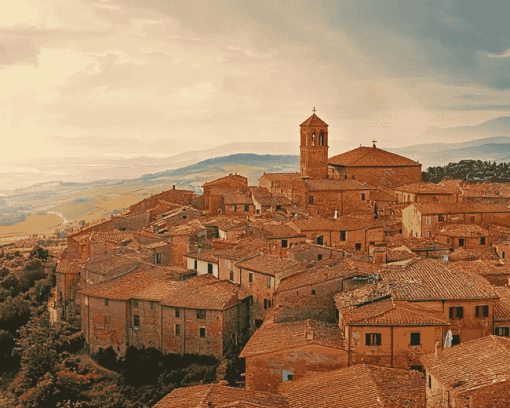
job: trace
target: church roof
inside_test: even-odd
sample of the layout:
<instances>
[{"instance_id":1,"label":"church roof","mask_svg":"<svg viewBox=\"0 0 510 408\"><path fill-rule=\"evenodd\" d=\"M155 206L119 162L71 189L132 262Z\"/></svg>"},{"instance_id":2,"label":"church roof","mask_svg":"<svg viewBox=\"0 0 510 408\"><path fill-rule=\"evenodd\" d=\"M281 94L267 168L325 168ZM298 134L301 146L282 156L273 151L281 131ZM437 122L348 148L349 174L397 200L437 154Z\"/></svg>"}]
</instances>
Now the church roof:
<instances>
[{"instance_id":1,"label":"church roof","mask_svg":"<svg viewBox=\"0 0 510 408\"><path fill-rule=\"evenodd\" d=\"M313 115L300 125L301 126L328 126L325 122L318 117L314 112Z\"/></svg>"},{"instance_id":2,"label":"church roof","mask_svg":"<svg viewBox=\"0 0 510 408\"><path fill-rule=\"evenodd\" d=\"M364 167L380 167L403 166L420 166L420 164L410 159L373 147L360 147L355 149L330 158L328 162L332 165Z\"/></svg>"}]
</instances>

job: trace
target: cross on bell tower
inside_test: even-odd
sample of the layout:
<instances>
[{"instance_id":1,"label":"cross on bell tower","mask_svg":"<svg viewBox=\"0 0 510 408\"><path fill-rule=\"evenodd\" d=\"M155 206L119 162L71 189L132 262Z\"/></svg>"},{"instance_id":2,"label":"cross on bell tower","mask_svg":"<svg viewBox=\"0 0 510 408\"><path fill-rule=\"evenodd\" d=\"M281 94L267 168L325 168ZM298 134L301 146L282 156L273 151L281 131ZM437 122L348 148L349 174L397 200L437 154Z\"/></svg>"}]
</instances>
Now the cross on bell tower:
<instances>
[{"instance_id":1,"label":"cross on bell tower","mask_svg":"<svg viewBox=\"0 0 510 408\"><path fill-rule=\"evenodd\" d=\"M372 142L373 144L374 149L376 146L376 140L374 139Z\"/></svg>"},{"instance_id":2,"label":"cross on bell tower","mask_svg":"<svg viewBox=\"0 0 510 408\"><path fill-rule=\"evenodd\" d=\"M317 108L313 107L313 115L300 125L300 133L301 137L300 150L300 169L302 178L328 178L328 125L315 114Z\"/></svg>"}]
</instances>

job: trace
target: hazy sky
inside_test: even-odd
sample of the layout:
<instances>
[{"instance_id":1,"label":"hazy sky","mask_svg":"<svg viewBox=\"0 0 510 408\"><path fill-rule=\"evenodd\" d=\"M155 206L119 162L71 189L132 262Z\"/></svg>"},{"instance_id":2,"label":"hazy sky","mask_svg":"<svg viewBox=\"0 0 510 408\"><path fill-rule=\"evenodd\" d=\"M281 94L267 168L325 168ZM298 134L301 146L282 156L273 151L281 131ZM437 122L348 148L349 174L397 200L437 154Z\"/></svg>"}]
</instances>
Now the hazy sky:
<instances>
[{"instance_id":1,"label":"hazy sky","mask_svg":"<svg viewBox=\"0 0 510 408\"><path fill-rule=\"evenodd\" d=\"M25 158L98 155L130 157L140 155L167 156L189 150L205 148L234 141L298 141L300 123L310 116L315 105L318 115L330 125L330 143L352 145L360 142L368 146L374 137L380 147L412 144L427 126L447 127L477 124L510 113L510 1L411 1L361 0L304 1L264 0L251 1L101 0L18 0L3 5L0 14L0 162Z\"/></svg>"}]
</instances>

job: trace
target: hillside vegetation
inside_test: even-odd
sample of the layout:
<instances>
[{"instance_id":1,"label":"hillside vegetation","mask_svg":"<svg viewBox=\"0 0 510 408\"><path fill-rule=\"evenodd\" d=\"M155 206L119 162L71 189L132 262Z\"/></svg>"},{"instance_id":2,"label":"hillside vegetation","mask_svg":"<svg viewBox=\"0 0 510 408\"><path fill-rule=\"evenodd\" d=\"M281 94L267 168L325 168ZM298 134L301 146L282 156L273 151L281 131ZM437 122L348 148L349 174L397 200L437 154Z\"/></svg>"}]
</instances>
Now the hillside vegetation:
<instances>
[{"instance_id":1,"label":"hillside vegetation","mask_svg":"<svg viewBox=\"0 0 510 408\"><path fill-rule=\"evenodd\" d=\"M498 163L489 161L473 160L461 160L460 162L450 163L444 166L430 167L424 172L422 172L422 181L437 183L445 178L450 179L458 179L476 183L477 182L489 181L495 183L505 183L510 182L510 171L508 163Z\"/></svg>"}]
</instances>

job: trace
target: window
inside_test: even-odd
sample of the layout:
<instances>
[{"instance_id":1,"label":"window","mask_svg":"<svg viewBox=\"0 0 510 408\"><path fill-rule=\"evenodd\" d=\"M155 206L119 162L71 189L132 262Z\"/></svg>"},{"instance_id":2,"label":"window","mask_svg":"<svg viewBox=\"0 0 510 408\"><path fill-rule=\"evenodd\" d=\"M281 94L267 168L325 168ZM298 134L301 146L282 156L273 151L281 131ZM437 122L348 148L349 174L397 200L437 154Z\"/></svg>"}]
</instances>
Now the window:
<instances>
[{"instance_id":1,"label":"window","mask_svg":"<svg viewBox=\"0 0 510 408\"><path fill-rule=\"evenodd\" d=\"M281 243L281 247L283 248L287 248L288 246L288 241L286 240L282 240Z\"/></svg>"},{"instance_id":2,"label":"window","mask_svg":"<svg viewBox=\"0 0 510 408\"><path fill-rule=\"evenodd\" d=\"M426 217L426 225L431 225L431 217Z\"/></svg>"},{"instance_id":3,"label":"window","mask_svg":"<svg viewBox=\"0 0 510 408\"><path fill-rule=\"evenodd\" d=\"M429 239L431 235L431 233L432 232L428 231L427 230L426 235Z\"/></svg>"},{"instance_id":4,"label":"window","mask_svg":"<svg viewBox=\"0 0 510 408\"><path fill-rule=\"evenodd\" d=\"M365 344L368 346L375 346L373 345L380 346L381 344L381 334L379 333L365 333Z\"/></svg>"},{"instance_id":5,"label":"window","mask_svg":"<svg viewBox=\"0 0 510 408\"><path fill-rule=\"evenodd\" d=\"M501 259L505 259L505 251L502 251L501 254Z\"/></svg>"},{"instance_id":6,"label":"window","mask_svg":"<svg viewBox=\"0 0 510 408\"><path fill-rule=\"evenodd\" d=\"M267 277L267 288L271 288L271 278L269 277Z\"/></svg>"},{"instance_id":7,"label":"window","mask_svg":"<svg viewBox=\"0 0 510 408\"><path fill-rule=\"evenodd\" d=\"M360 251L361 249L361 243L356 243L355 246L355 250Z\"/></svg>"},{"instance_id":8,"label":"window","mask_svg":"<svg viewBox=\"0 0 510 408\"><path fill-rule=\"evenodd\" d=\"M485 245L485 237L481 237L480 240L480 244L481 246Z\"/></svg>"},{"instance_id":9,"label":"window","mask_svg":"<svg viewBox=\"0 0 510 408\"><path fill-rule=\"evenodd\" d=\"M286 370L282 370L282 380L283 382L288 381L292 381L294 379L294 375L293 373Z\"/></svg>"},{"instance_id":10,"label":"window","mask_svg":"<svg viewBox=\"0 0 510 408\"><path fill-rule=\"evenodd\" d=\"M309 204L314 204L314 196L309 196Z\"/></svg>"},{"instance_id":11,"label":"window","mask_svg":"<svg viewBox=\"0 0 510 408\"><path fill-rule=\"evenodd\" d=\"M271 300L265 299L264 300L264 309L268 309L271 308Z\"/></svg>"},{"instance_id":12,"label":"window","mask_svg":"<svg viewBox=\"0 0 510 408\"><path fill-rule=\"evenodd\" d=\"M346 231L340 231L340 241L346 241Z\"/></svg>"},{"instance_id":13,"label":"window","mask_svg":"<svg viewBox=\"0 0 510 408\"><path fill-rule=\"evenodd\" d=\"M180 316L180 308L175 308L175 317L179 318Z\"/></svg>"},{"instance_id":14,"label":"window","mask_svg":"<svg viewBox=\"0 0 510 408\"><path fill-rule=\"evenodd\" d=\"M196 260L194 260L194 269L197 270L198 268L198 261Z\"/></svg>"},{"instance_id":15,"label":"window","mask_svg":"<svg viewBox=\"0 0 510 408\"><path fill-rule=\"evenodd\" d=\"M475 316L478 317L488 317L489 312L489 308L488 305L484 305L482 306L476 306L475 309Z\"/></svg>"},{"instance_id":16,"label":"window","mask_svg":"<svg viewBox=\"0 0 510 408\"><path fill-rule=\"evenodd\" d=\"M133 306L134 308L138 308L139 307L139 303L138 300L133 300Z\"/></svg>"},{"instance_id":17,"label":"window","mask_svg":"<svg viewBox=\"0 0 510 408\"><path fill-rule=\"evenodd\" d=\"M318 261L321 261L323 256L321 255L323 254L318 254Z\"/></svg>"},{"instance_id":18,"label":"window","mask_svg":"<svg viewBox=\"0 0 510 408\"><path fill-rule=\"evenodd\" d=\"M204 327L200 327L200 338L205 338L206 336L206 328Z\"/></svg>"},{"instance_id":19,"label":"window","mask_svg":"<svg viewBox=\"0 0 510 408\"><path fill-rule=\"evenodd\" d=\"M202 319L202 320L206 318L206 310L200 309L201 310L197 310L197 319Z\"/></svg>"},{"instance_id":20,"label":"window","mask_svg":"<svg viewBox=\"0 0 510 408\"><path fill-rule=\"evenodd\" d=\"M449 318L452 319L462 319L463 317L463 307L450 307L449 310Z\"/></svg>"},{"instance_id":21,"label":"window","mask_svg":"<svg viewBox=\"0 0 510 408\"><path fill-rule=\"evenodd\" d=\"M175 335L178 335L176 336L180 335L180 324L175 324Z\"/></svg>"},{"instance_id":22,"label":"window","mask_svg":"<svg viewBox=\"0 0 510 408\"><path fill-rule=\"evenodd\" d=\"M324 242L323 237L324 236L320 236L318 237L317 238L317 244L320 245L324 245L323 240Z\"/></svg>"},{"instance_id":23,"label":"window","mask_svg":"<svg viewBox=\"0 0 510 408\"><path fill-rule=\"evenodd\" d=\"M135 330L136 328L137 330L140 325L140 322L139 315L134 315L134 326Z\"/></svg>"},{"instance_id":24,"label":"window","mask_svg":"<svg viewBox=\"0 0 510 408\"><path fill-rule=\"evenodd\" d=\"M209 263L208 264L208 274L213 274L213 264Z\"/></svg>"},{"instance_id":25,"label":"window","mask_svg":"<svg viewBox=\"0 0 510 408\"><path fill-rule=\"evenodd\" d=\"M312 295L315 295L316 293L315 289L314 291L313 289L311 292Z\"/></svg>"},{"instance_id":26,"label":"window","mask_svg":"<svg viewBox=\"0 0 510 408\"><path fill-rule=\"evenodd\" d=\"M431 377L429 374L428 379L428 386L430 390L431 387Z\"/></svg>"},{"instance_id":27,"label":"window","mask_svg":"<svg viewBox=\"0 0 510 408\"><path fill-rule=\"evenodd\" d=\"M443 215L438 215L438 221L440 222L444 222L445 220L445 216Z\"/></svg>"},{"instance_id":28,"label":"window","mask_svg":"<svg viewBox=\"0 0 510 408\"><path fill-rule=\"evenodd\" d=\"M109 299L105 299L105 306L109 306Z\"/></svg>"},{"instance_id":29,"label":"window","mask_svg":"<svg viewBox=\"0 0 510 408\"><path fill-rule=\"evenodd\" d=\"M423 371L423 367L420 365L412 365L408 367L410 368L410 370L422 372Z\"/></svg>"},{"instance_id":30,"label":"window","mask_svg":"<svg viewBox=\"0 0 510 408\"><path fill-rule=\"evenodd\" d=\"M275 211L276 210L277 211L281 211L281 205L276 205Z\"/></svg>"},{"instance_id":31,"label":"window","mask_svg":"<svg viewBox=\"0 0 510 408\"><path fill-rule=\"evenodd\" d=\"M322 132L319 136L319 145L322 146L324 145L324 135Z\"/></svg>"},{"instance_id":32,"label":"window","mask_svg":"<svg viewBox=\"0 0 510 408\"><path fill-rule=\"evenodd\" d=\"M399 233L402 234L402 229L399 229Z\"/></svg>"},{"instance_id":33,"label":"window","mask_svg":"<svg viewBox=\"0 0 510 408\"><path fill-rule=\"evenodd\" d=\"M157 253L156 255L155 253L155 264L161 264L161 253Z\"/></svg>"},{"instance_id":34,"label":"window","mask_svg":"<svg viewBox=\"0 0 510 408\"><path fill-rule=\"evenodd\" d=\"M249 212L249 205L245 205L244 208L244 210L245 212Z\"/></svg>"},{"instance_id":35,"label":"window","mask_svg":"<svg viewBox=\"0 0 510 408\"><path fill-rule=\"evenodd\" d=\"M458 334L456 334L452 336L452 346L454 346L460 344L460 335Z\"/></svg>"},{"instance_id":36,"label":"window","mask_svg":"<svg viewBox=\"0 0 510 408\"><path fill-rule=\"evenodd\" d=\"M230 271L230 280L233 281L234 281L234 272L232 271Z\"/></svg>"},{"instance_id":37,"label":"window","mask_svg":"<svg viewBox=\"0 0 510 408\"><path fill-rule=\"evenodd\" d=\"M506 337L510 335L510 327L495 327L495 335L503 337Z\"/></svg>"},{"instance_id":38,"label":"window","mask_svg":"<svg viewBox=\"0 0 510 408\"><path fill-rule=\"evenodd\" d=\"M150 302L150 309L153 309L154 307L154 302Z\"/></svg>"},{"instance_id":39,"label":"window","mask_svg":"<svg viewBox=\"0 0 510 408\"><path fill-rule=\"evenodd\" d=\"M365 200L365 195L363 192L361 195L361 200Z\"/></svg>"},{"instance_id":40,"label":"window","mask_svg":"<svg viewBox=\"0 0 510 408\"><path fill-rule=\"evenodd\" d=\"M249 283L253 283L253 274L254 273L250 272L249 271L248 278Z\"/></svg>"},{"instance_id":41,"label":"window","mask_svg":"<svg viewBox=\"0 0 510 408\"><path fill-rule=\"evenodd\" d=\"M458 246L460 247L464 246L464 240L463 238L459 238L459 242Z\"/></svg>"},{"instance_id":42,"label":"window","mask_svg":"<svg viewBox=\"0 0 510 408\"><path fill-rule=\"evenodd\" d=\"M233 207L233 211L236 212L237 210L237 205L234 205Z\"/></svg>"},{"instance_id":43,"label":"window","mask_svg":"<svg viewBox=\"0 0 510 408\"><path fill-rule=\"evenodd\" d=\"M410 345L413 346L417 346L421 345L421 333L410 333Z\"/></svg>"}]
</instances>

